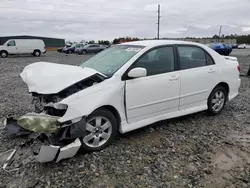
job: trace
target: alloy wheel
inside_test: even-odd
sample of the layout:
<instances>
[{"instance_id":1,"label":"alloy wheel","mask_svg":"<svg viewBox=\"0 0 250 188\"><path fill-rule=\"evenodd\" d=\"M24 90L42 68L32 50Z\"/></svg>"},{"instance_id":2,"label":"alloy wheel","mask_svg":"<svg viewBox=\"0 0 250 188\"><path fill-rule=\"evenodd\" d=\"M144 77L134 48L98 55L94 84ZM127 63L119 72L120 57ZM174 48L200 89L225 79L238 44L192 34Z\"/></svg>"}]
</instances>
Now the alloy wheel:
<instances>
[{"instance_id":1,"label":"alloy wheel","mask_svg":"<svg viewBox=\"0 0 250 188\"><path fill-rule=\"evenodd\" d=\"M86 135L83 139L84 145L85 143L88 147L95 148L99 147L105 144L109 139L112 133L112 125L110 121L107 118L100 116L96 117L94 117L87 121L86 126L86 130L87 134Z\"/></svg>"},{"instance_id":2,"label":"alloy wheel","mask_svg":"<svg viewBox=\"0 0 250 188\"><path fill-rule=\"evenodd\" d=\"M221 110L223 108L225 101L225 95L223 91L220 90L216 92L215 93L212 99L212 109L217 112Z\"/></svg>"}]
</instances>

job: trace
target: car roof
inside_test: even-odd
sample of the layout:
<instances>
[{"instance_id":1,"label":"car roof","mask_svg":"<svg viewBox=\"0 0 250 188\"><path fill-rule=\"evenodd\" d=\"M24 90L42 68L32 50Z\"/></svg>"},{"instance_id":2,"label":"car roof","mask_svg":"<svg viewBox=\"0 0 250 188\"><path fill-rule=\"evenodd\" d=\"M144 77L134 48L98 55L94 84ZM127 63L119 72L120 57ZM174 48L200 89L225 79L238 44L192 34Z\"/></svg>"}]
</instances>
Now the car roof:
<instances>
[{"instance_id":1,"label":"car roof","mask_svg":"<svg viewBox=\"0 0 250 188\"><path fill-rule=\"evenodd\" d=\"M120 44L118 45L136 45L140 46L153 47L161 45L167 45L180 44L184 44L191 45L189 44L196 45L200 45L199 43L183 41L179 40L144 40L142 41L138 41L128 42Z\"/></svg>"}]
</instances>

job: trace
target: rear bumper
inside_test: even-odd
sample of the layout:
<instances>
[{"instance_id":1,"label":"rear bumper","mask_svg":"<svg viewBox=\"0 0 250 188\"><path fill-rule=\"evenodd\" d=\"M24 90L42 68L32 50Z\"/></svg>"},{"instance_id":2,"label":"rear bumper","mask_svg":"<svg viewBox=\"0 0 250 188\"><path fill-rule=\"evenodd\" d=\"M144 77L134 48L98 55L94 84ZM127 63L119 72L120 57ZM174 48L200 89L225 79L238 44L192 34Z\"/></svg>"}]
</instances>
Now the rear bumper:
<instances>
[{"instance_id":1,"label":"rear bumper","mask_svg":"<svg viewBox=\"0 0 250 188\"><path fill-rule=\"evenodd\" d=\"M239 92L235 92L237 93L233 93L228 96L228 100L230 101L231 100L237 96L238 96Z\"/></svg>"},{"instance_id":2,"label":"rear bumper","mask_svg":"<svg viewBox=\"0 0 250 188\"><path fill-rule=\"evenodd\" d=\"M239 78L232 84L234 85L230 87L230 92L228 98L229 101L236 97L239 93L239 89L241 84L241 79Z\"/></svg>"}]
</instances>

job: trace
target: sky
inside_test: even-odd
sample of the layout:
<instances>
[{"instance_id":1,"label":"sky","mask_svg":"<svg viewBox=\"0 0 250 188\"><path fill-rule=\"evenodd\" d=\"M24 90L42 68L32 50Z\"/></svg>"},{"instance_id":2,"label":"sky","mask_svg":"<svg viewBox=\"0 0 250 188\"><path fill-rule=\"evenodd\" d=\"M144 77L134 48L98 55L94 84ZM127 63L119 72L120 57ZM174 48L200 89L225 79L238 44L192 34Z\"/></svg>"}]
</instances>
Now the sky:
<instances>
[{"instance_id":1,"label":"sky","mask_svg":"<svg viewBox=\"0 0 250 188\"><path fill-rule=\"evenodd\" d=\"M161 7L160 12L160 37L165 38L200 37L211 37L215 34L218 35L220 26L222 26L222 34L227 35L234 33L241 34L250 34L250 0L153 0L78 0L70 1L68 0L1 0L0 7L0 36L29 35L62 38L73 41L88 40L112 40L117 37L130 36L128 37L151 38L157 37L157 8L159 3Z\"/></svg>"}]
</instances>

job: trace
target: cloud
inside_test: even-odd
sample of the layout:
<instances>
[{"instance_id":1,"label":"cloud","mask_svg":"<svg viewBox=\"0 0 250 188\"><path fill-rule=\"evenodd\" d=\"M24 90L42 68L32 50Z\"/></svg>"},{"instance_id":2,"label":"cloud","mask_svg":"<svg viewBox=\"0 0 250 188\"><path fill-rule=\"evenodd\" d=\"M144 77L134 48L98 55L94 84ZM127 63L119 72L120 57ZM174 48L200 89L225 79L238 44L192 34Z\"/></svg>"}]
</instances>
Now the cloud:
<instances>
[{"instance_id":1,"label":"cloud","mask_svg":"<svg viewBox=\"0 0 250 188\"><path fill-rule=\"evenodd\" d=\"M250 33L250 26L248 27L243 27L241 28L243 33L244 32Z\"/></svg>"},{"instance_id":2,"label":"cloud","mask_svg":"<svg viewBox=\"0 0 250 188\"><path fill-rule=\"evenodd\" d=\"M0 32L0 36L17 35L34 35L63 38L77 41L82 40L114 39L115 37L126 36L146 38L155 38L157 31L157 6L161 3L161 15L160 36L169 38L172 37L195 36L199 37L206 36L212 36L218 33L220 24L223 26L221 34L246 34L250 33L250 25L249 21L250 13L249 9L250 5L249 0L219 0L202 1L198 0L177 0L173 1L157 0L153 2L152 0L128 0L124 1L110 0L94 0L90 1L80 0L71 1L65 0L1 0L0 9L0 21L1 27Z\"/></svg>"}]
</instances>

